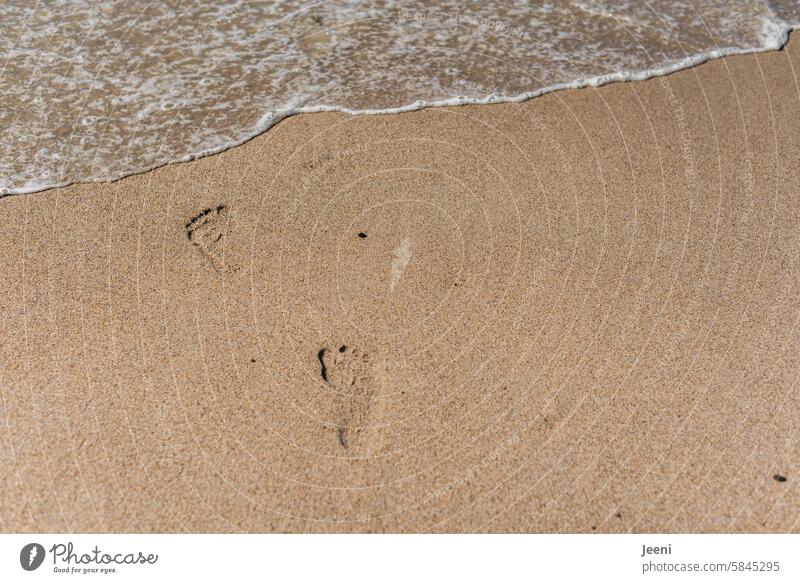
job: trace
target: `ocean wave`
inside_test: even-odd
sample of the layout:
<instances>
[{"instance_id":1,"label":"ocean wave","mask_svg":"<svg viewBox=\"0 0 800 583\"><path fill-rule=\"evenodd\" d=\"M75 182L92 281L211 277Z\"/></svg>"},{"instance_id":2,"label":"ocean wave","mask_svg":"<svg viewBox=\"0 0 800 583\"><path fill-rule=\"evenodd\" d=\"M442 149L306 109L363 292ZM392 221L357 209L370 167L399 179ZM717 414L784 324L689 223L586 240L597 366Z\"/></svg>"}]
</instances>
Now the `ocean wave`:
<instances>
[{"instance_id":1,"label":"ocean wave","mask_svg":"<svg viewBox=\"0 0 800 583\"><path fill-rule=\"evenodd\" d=\"M555 90L663 75L720 56L780 49L800 22L800 7L793 1L641 1L526 2L386 1L185 3L162 0L144 3L127 0L58 0L42 5L21 1L5 4L0 21L9 33L0 38L0 52L4 65L0 87L0 195L28 193L77 182L110 181L172 162L189 160L233 147L263 132L288 115L305 112L338 111L360 114L394 113L433 106L519 101Z\"/></svg>"}]
</instances>

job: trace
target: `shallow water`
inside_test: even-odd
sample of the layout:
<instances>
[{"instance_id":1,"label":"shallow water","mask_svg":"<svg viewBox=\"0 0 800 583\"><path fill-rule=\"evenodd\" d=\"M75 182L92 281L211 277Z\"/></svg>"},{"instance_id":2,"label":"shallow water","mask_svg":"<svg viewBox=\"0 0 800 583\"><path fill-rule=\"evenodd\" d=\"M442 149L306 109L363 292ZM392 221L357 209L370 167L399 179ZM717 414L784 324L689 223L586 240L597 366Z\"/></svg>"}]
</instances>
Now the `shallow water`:
<instances>
[{"instance_id":1,"label":"shallow water","mask_svg":"<svg viewBox=\"0 0 800 583\"><path fill-rule=\"evenodd\" d=\"M528 98L550 90L667 73L720 55L777 49L786 43L788 32L800 23L800 4L793 0L749 1L691 0L548 2L540 3L437 0L402 2L201 2L110 0L59 0L42 3L18 0L2 5L0 47L3 65L0 86L0 195L35 191L76 182L110 180L168 163L220 151L251 138L291 113L326 110L378 113L449 103L477 103Z\"/></svg>"}]
</instances>

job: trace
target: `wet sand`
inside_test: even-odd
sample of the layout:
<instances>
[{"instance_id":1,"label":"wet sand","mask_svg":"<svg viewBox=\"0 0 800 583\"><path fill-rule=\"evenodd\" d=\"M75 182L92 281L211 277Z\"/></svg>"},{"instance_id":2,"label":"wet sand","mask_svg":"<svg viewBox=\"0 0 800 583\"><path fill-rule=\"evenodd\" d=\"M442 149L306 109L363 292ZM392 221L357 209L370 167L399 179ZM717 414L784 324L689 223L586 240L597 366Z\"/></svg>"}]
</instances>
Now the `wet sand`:
<instances>
[{"instance_id":1,"label":"wet sand","mask_svg":"<svg viewBox=\"0 0 800 583\"><path fill-rule=\"evenodd\" d=\"M11 531L150 532L413 531L590 532L783 532L800 530L800 265L800 94L797 81L800 45L795 37L783 52L725 58L662 78L550 94L524 103L437 108L404 114L360 117L331 113L293 116L247 144L221 154L109 183L80 185L0 200L0 427L0 530Z\"/></svg>"}]
</instances>

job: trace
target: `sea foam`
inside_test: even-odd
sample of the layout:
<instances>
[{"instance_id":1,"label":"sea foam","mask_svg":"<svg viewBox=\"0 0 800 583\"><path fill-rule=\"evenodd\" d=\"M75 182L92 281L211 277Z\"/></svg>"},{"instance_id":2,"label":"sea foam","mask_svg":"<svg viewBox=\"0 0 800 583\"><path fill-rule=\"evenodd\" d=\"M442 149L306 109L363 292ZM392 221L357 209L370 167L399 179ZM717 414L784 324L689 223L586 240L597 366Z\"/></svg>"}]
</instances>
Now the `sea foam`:
<instances>
[{"instance_id":1,"label":"sea foam","mask_svg":"<svg viewBox=\"0 0 800 583\"><path fill-rule=\"evenodd\" d=\"M0 195L27 193L78 182L114 180L166 164L220 152L262 133L287 116L304 112L338 111L356 114L396 113L434 106L521 101L552 91L662 75L722 56L780 49L800 22L800 6L791 0L730 2L717 0L627 2L561 1L543 3L453 0L301 3L297 2L238 1L210 3L60 0L45 5L22 2L4 5L0 51L4 65L0 93Z\"/></svg>"}]
</instances>

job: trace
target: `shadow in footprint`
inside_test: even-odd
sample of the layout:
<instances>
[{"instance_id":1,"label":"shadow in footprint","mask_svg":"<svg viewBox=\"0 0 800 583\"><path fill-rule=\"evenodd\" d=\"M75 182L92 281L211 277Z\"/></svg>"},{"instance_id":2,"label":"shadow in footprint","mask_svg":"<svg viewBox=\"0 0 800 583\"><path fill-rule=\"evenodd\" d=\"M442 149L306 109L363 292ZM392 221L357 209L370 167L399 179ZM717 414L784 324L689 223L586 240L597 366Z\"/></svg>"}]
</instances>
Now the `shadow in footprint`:
<instances>
[{"instance_id":1,"label":"shadow in footprint","mask_svg":"<svg viewBox=\"0 0 800 583\"><path fill-rule=\"evenodd\" d=\"M359 447L361 434L367 423L374 393L374 379L370 355L360 350L343 345L332 348L322 347L317 356L320 363L320 374L323 379L334 391L334 414L337 427L337 436L340 446L347 449Z\"/></svg>"}]
</instances>

